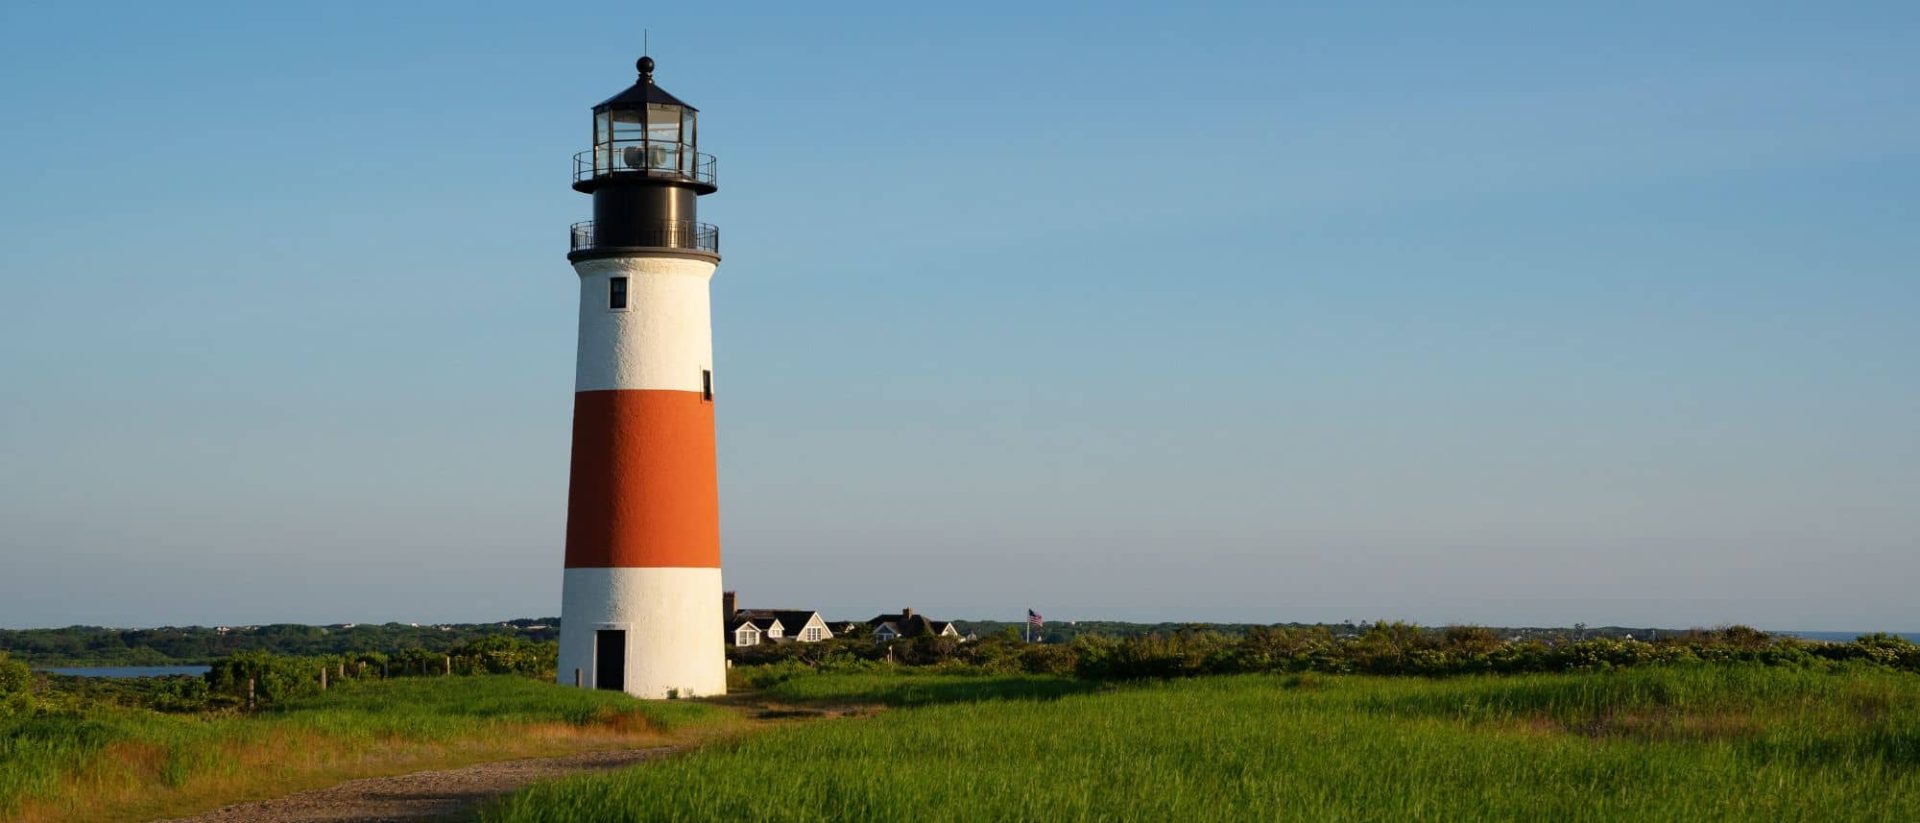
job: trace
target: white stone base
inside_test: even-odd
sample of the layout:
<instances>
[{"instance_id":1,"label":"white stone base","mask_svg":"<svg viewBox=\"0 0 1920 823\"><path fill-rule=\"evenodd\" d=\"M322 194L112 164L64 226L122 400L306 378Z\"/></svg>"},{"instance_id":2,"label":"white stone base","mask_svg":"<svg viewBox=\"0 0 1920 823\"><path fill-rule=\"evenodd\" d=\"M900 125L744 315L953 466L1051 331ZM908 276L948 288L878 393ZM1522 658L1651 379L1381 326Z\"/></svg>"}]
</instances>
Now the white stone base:
<instances>
[{"instance_id":1,"label":"white stone base","mask_svg":"<svg viewBox=\"0 0 1920 823\"><path fill-rule=\"evenodd\" d=\"M721 573L719 568L570 568L565 570L557 682L572 686L578 669L581 686L595 688L595 639L597 629L626 630L625 691L643 699L716 696L726 694L726 675Z\"/></svg>"}]
</instances>

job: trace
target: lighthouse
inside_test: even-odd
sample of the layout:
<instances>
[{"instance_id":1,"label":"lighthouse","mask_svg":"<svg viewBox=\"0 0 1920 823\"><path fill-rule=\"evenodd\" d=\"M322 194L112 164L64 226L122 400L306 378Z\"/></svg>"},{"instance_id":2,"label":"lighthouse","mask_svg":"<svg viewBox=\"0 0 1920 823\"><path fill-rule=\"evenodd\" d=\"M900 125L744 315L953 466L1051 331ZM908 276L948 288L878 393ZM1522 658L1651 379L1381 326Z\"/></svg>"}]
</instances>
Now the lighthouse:
<instances>
[{"instance_id":1,"label":"lighthouse","mask_svg":"<svg viewBox=\"0 0 1920 823\"><path fill-rule=\"evenodd\" d=\"M719 261L717 228L697 221L697 198L717 191L714 157L698 152L698 111L655 84L653 59L639 59L637 83L592 108L592 145L574 157L573 189L591 195L593 220L571 226L569 258L580 284L576 377L558 677L563 684L624 691L642 698L709 696L725 693L709 284Z\"/></svg>"}]
</instances>

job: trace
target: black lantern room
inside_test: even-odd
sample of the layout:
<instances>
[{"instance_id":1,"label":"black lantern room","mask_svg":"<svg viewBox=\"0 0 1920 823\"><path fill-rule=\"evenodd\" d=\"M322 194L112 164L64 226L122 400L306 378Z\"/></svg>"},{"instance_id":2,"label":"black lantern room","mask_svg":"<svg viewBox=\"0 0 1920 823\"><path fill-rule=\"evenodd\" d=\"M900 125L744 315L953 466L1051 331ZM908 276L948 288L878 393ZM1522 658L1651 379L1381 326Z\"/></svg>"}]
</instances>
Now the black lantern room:
<instances>
[{"instance_id":1,"label":"black lantern room","mask_svg":"<svg viewBox=\"0 0 1920 823\"><path fill-rule=\"evenodd\" d=\"M716 191L714 157L698 152L698 110L653 83L653 58L639 58L637 83L593 108L592 149L574 155L574 189L594 196L594 220L572 226L570 260L659 252L678 253L717 259L717 228L697 222L696 197Z\"/></svg>"}]
</instances>

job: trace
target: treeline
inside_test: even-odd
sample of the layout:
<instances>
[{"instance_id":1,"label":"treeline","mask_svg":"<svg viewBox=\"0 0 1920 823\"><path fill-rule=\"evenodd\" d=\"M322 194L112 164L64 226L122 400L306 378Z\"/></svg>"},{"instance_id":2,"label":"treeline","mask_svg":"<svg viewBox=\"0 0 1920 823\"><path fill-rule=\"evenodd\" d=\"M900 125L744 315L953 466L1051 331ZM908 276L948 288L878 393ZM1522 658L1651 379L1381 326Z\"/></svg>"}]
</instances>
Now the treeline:
<instances>
[{"instance_id":1,"label":"treeline","mask_svg":"<svg viewBox=\"0 0 1920 823\"><path fill-rule=\"evenodd\" d=\"M207 665L220 658L253 651L296 656L342 655L367 650L393 655L412 649L442 652L483 637L505 636L538 642L558 640L559 618L521 618L497 623L422 625L396 623L322 626L295 624L225 627L173 627L129 629L78 626L52 629L0 630L0 650L37 667L74 666ZM1336 637L1355 637L1367 631L1370 624L1254 624L1132 623L1116 621L1081 621L1050 624L1034 633L1035 640L1056 644L1069 643L1086 636L1123 637L1165 636L1184 631L1208 631L1237 637L1258 630L1322 630ZM1506 628L1493 630L1510 639L1580 639L1666 636L1679 633L1665 630L1577 626L1572 629ZM990 621L954 621L962 634L972 633L985 637L1023 629L1022 624Z\"/></svg>"},{"instance_id":2,"label":"treeline","mask_svg":"<svg viewBox=\"0 0 1920 823\"><path fill-rule=\"evenodd\" d=\"M0 651L0 718L32 714L79 712L104 703L175 712L232 711L267 708L279 702L360 681L396 678L505 674L552 680L557 666L557 643L491 635L461 642L442 650L410 649L393 654L375 651L361 651L334 655L292 656L260 651L243 652L214 662L206 675L120 679L65 676L36 673Z\"/></svg>"},{"instance_id":3,"label":"treeline","mask_svg":"<svg viewBox=\"0 0 1920 823\"><path fill-rule=\"evenodd\" d=\"M1336 637L1356 637L1366 632L1373 623L1277 623L1273 624L1172 622L1140 623L1118 621L1080 620L1071 622L1052 622L1030 631L1033 641L1050 643L1070 643L1083 636L1132 637L1173 634L1184 631L1209 631L1232 636L1244 635L1257 630L1322 630ZM1501 637L1516 640L1582 640L1608 638L1649 640L1667 636L1686 634L1685 630L1614 626L1590 627L1583 623L1570 627L1487 627ZM1016 621L982 621L956 620L955 627L963 635L970 633L983 637L1001 634L1010 629L1027 637L1026 625Z\"/></svg>"},{"instance_id":4,"label":"treeline","mask_svg":"<svg viewBox=\"0 0 1920 823\"><path fill-rule=\"evenodd\" d=\"M241 703L251 696L256 706L320 692L324 687L357 680L415 677L465 676L493 674L514 674L540 679L554 679L557 666L557 642L535 642L506 636L488 636L458 643L444 650L409 649L393 654L376 651L362 651L336 655L292 656L255 651L238 654L215 662L204 678L213 697Z\"/></svg>"},{"instance_id":5,"label":"treeline","mask_svg":"<svg viewBox=\"0 0 1920 823\"><path fill-rule=\"evenodd\" d=\"M507 637L536 642L557 641L559 619L519 619L497 623L420 626L398 623L321 626L287 624L235 627L176 627L125 629L79 626L51 629L0 630L0 650L34 666L141 665L209 664L218 659L251 651L298 656L346 655L366 650L394 656L414 649L443 653L461 644L489 637Z\"/></svg>"},{"instance_id":6,"label":"treeline","mask_svg":"<svg viewBox=\"0 0 1920 823\"><path fill-rule=\"evenodd\" d=\"M1920 673L1920 645L1889 634L1865 635L1850 643L1821 643L1774 635L1743 626L1675 633L1656 641L1604 637L1582 640L1567 638L1509 640L1489 628L1468 626L1429 628L1403 622L1380 622L1354 635L1341 636L1324 627L1298 629L1255 627L1241 634L1192 629L1125 637L1086 635L1066 644L1027 644L1013 628L973 643L942 637L919 637L884 645L858 640L772 644L729 650L737 663L832 669L845 666L865 668L881 660L901 665L1012 673L1071 674L1085 679L1116 680L1262 672L1436 676L1481 673L1530 673L1601 670L1664 663L1747 661L1771 665L1814 665L1853 661Z\"/></svg>"}]
</instances>

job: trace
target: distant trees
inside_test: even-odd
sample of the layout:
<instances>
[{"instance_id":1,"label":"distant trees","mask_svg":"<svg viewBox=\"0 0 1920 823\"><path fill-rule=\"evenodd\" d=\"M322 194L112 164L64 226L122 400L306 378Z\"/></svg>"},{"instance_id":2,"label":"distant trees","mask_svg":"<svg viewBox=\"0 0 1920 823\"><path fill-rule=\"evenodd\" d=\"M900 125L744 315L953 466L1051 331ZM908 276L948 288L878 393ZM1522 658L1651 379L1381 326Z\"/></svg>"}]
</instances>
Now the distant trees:
<instances>
[{"instance_id":1,"label":"distant trees","mask_svg":"<svg viewBox=\"0 0 1920 823\"><path fill-rule=\"evenodd\" d=\"M217 659L249 651L259 651L298 656L342 655L375 652L391 655L411 648L444 653L457 645L492 636L535 642L558 641L558 619L516 619L502 623L429 625L425 626L398 623L320 626L287 624L235 627L169 627L150 629L118 629L80 626L52 629L0 630L0 651L10 651L15 658L37 665L137 665L208 664Z\"/></svg>"},{"instance_id":2,"label":"distant trees","mask_svg":"<svg viewBox=\"0 0 1920 823\"><path fill-rule=\"evenodd\" d=\"M1920 672L1920 647L1892 635L1868 635L1847 644L1813 642L1774 636L1743 625L1692 633L1656 642L1611 638L1507 641L1481 627L1450 627L1436 631L1405 623L1375 623L1355 637L1336 637L1321 632L1255 631L1238 638L1214 632L1187 632L1118 639L1084 638L1074 644L1077 675L1101 680L1254 672L1307 672L1442 676L1485 672L1504 673L1600 670L1658 663L1749 662L1767 665L1815 666L1856 661Z\"/></svg>"},{"instance_id":3,"label":"distant trees","mask_svg":"<svg viewBox=\"0 0 1920 823\"><path fill-rule=\"evenodd\" d=\"M243 703L249 694L249 682L257 706L319 692L323 670L330 684L366 679L455 675L514 674L540 679L553 679L557 664L557 643L529 641L505 636L488 636L459 643L445 650L407 649L393 655L377 652L358 652L339 655L293 656L257 651L242 652L216 661L204 679L214 697Z\"/></svg>"},{"instance_id":4,"label":"distant trees","mask_svg":"<svg viewBox=\"0 0 1920 823\"><path fill-rule=\"evenodd\" d=\"M954 643L951 638L917 638L891 643L893 664L951 670L1072 674L1088 679L1112 680L1261 672L1445 676L1464 674L1600 670L1657 663L1750 662L1771 665L1820 666L1854 661L1920 672L1920 647L1893 635L1868 635L1846 645L1772 636L1743 625L1678 634L1656 642L1602 636L1580 641L1567 636L1510 640L1483 626L1454 626L1435 629L1402 622L1383 621L1356 627L1351 633L1336 633L1332 627L1253 627L1238 635L1194 626L1124 637L1088 634L1070 643L1029 644L1003 631L972 643ZM796 665L823 669L869 667L887 660L886 645L847 643L836 647L829 644L772 644L738 650L737 662Z\"/></svg>"}]
</instances>

